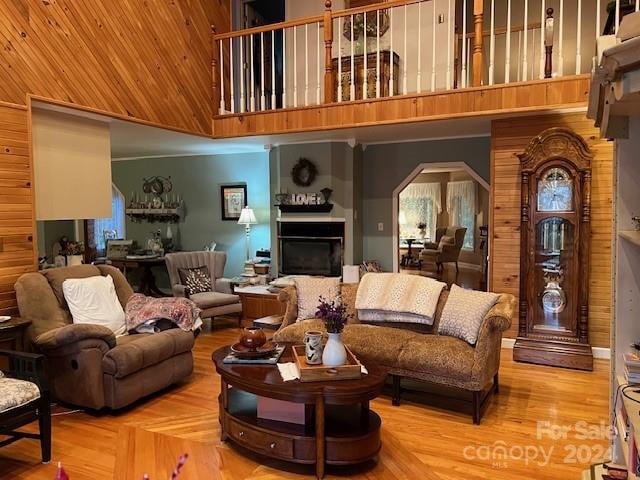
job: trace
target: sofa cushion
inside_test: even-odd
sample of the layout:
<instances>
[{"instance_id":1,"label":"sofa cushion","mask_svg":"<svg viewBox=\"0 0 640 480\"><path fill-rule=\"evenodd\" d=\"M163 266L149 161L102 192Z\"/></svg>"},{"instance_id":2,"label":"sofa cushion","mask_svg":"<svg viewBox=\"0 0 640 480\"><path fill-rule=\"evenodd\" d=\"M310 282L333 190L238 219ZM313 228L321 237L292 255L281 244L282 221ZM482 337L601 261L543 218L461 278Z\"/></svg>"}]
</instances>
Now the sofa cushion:
<instances>
[{"instance_id":1,"label":"sofa cushion","mask_svg":"<svg viewBox=\"0 0 640 480\"><path fill-rule=\"evenodd\" d=\"M494 293L477 291L462 288L454 284L451 288L450 293L442 313L438 331L441 334L448 335L462 339L472 345L476 343L481 324L485 316L498 299L499 295Z\"/></svg>"},{"instance_id":2,"label":"sofa cushion","mask_svg":"<svg viewBox=\"0 0 640 480\"><path fill-rule=\"evenodd\" d=\"M204 309L223 306L238 303L240 300L239 296L231 294L227 294L218 292L203 292L192 295L189 297L199 308Z\"/></svg>"},{"instance_id":3,"label":"sofa cushion","mask_svg":"<svg viewBox=\"0 0 640 480\"><path fill-rule=\"evenodd\" d=\"M298 300L298 313L297 320L299 321L315 317L321 297L330 301L333 300L340 295L340 278L336 277L321 278L313 277L305 277L301 278L296 278L295 282Z\"/></svg>"},{"instance_id":4,"label":"sofa cushion","mask_svg":"<svg viewBox=\"0 0 640 480\"><path fill-rule=\"evenodd\" d=\"M47 269L41 272L47 280L59 303L62 307L67 308L67 304L64 295L62 286L64 281L68 279L76 279L102 275L100 271L95 265L78 265L76 266Z\"/></svg>"},{"instance_id":5,"label":"sofa cushion","mask_svg":"<svg viewBox=\"0 0 640 480\"><path fill-rule=\"evenodd\" d=\"M471 377L475 353L475 349L467 343L457 338L439 335L422 335L411 340L404 345L399 353L397 360L397 367L404 370L419 372L427 372L431 375L465 381Z\"/></svg>"},{"instance_id":6,"label":"sofa cushion","mask_svg":"<svg viewBox=\"0 0 640 480\"><path fill-rule=\"evenodd\" d=\"M364 360L372 360L381 365L391 367L397 367L398 357L405 345L422 335L410 331L362 324L346 325L343 335L343 340L356 356Z\"/></svg>"},{"instance_id":7,"label":"sofa cushion","mask_svg":"<svg viewBox=\"0 0 640 480\"><path fill-rule=\"evenodd\" d=\"M17 408L41 397L38 386L34 383L27 381L5 377L0 377L0 413L6 412L12 409Z\"/></svg>"},{"instance_id":8,"label":"sofa cushion","mask_svg":"<svg viewBox=\"0 0 640 480\"><path fill-rule=\"evenodd\" d=\"M161 362L174 356L191 350L194 343L193 333L183 331L179 329L172 329L162 332L148 335L138 334L120 337L116 347L107 352L103 358L102 365L104 373L118 378L122 378L150 366Z\"/></svg>"}]
</instances>

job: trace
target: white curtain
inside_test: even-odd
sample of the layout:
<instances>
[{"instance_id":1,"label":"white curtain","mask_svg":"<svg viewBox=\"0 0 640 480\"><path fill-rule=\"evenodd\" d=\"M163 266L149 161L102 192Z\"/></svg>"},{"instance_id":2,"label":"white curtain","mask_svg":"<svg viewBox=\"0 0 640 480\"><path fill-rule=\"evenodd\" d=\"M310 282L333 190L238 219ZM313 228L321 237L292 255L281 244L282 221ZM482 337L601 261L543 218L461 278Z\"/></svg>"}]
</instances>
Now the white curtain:
<instances>
[{"instance_id":1,"label":"white curtain","mask_svg":"<svg viewBox=\"0 0 640 480\"><path fill-rule=\"evenodd\" d=\"M125 199L123 194L112 184L112 217L109 218L95 219L94 224L93 233L94 237L93 242L99 252L104 252L106 248L104 237L104 232L108 230L113 230L117 232L117 237L122 239L125 238Z\"/></svg>"},{"instance_id":2,"label":"white curtain","mask_svg":"<svg viewBox=\"0 0 640 480\"><path fill-rule=\"evenodd\" d=\"M464 244L464 248L474 249L474 238L476 205L476 183L472 181L454 181L447 183L447 196L446 207L449 214L450 222L451 226L459 225L467 228Z\"/></svg>"},{"instance_id":3,"label":"white curtain","mask_svg":"<svg viewBox=\"0 0 640 480\"><path fill-rule=\"evenodd\" d=\"M417 225L420 223L425 223L428 238L434 239L437 219L437 214L441 213L442 209L441 204L441 188L440 183L414 183L407 186L400 194L400 238L407 238L417 237L418 233Z\"/></svg>"}]
</instances>

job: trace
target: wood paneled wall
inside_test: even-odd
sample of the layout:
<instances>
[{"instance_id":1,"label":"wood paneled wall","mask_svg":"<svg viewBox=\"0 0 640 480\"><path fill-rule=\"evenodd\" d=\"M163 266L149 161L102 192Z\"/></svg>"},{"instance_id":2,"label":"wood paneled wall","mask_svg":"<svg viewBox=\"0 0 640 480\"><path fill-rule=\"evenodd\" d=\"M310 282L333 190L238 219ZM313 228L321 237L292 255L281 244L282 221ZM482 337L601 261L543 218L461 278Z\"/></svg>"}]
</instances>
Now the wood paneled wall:
<instances>
[{"instance_id":1,"label":"wood paneled wall","mask_svg":"<svg viewBox=\"0 0 640 480\"><path fill-rule=\"evenodd\" d=\"M57 0L53 1L31 0L5 0L0 3L0 39L3 47L0 51L0 100L25 105L27 93L141 119L210 136L212 111L211 44L211 24L216 25L218 33L230 30L230 0Z\"/></svg>"},{"instance_id":2,"label":"wood paneled wall","mask_svg":"<svg viewBox=\"0 0 640 480\"><path fill-rule=\"evenodd\" d=\"M4 104L0 102L0 315L9 315L17 313L14 284L19 276L36 269L35 236L35 224L33 204L32 173L30 146L29 114L26 107Z\"/></svg>"},{"instance_id":3,"label":"wood paneled wall","mask_svg":"<svg viewBox=\"0 0 640 480\"><path fill-rule=\"evenodd\" d=\"M614 155L614 144L600 138L598 131L584 113L572 113L525 117L494 121L492 125L491 182L491 198L492 218L490 231L492 236L492 249L490 263L490 290L511 293L517 297L519 292L520 250L520 161L515 155L522 152L533 137L550 127L569 127L585 139L594 156L592 167L592 189L589 312L589 339L592 346L609 347L612 294L612 254ZM517 318L506 336L514 338L517 334Z\"/></svg>"}]
</instances>

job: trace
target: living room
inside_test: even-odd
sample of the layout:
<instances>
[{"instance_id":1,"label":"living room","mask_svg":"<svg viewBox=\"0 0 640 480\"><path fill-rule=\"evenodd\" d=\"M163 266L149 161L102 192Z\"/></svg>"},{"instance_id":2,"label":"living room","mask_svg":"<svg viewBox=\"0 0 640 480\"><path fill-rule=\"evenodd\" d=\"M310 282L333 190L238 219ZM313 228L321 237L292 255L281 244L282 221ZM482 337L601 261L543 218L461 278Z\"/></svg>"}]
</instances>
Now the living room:
<instances>
[{"instance_id":1,"label":"living room","mask_svg":"<svg viewBox=\"0 0 640 480\"><path fill-rule=\"evenodd\" d=\"M485 1L301 2L267 0L107 5L30 3L27 8L0 6L22 34L0 25L12 46L1 55L8 81L0 96L0 288L0 460L0 478L179 478L636 478L637 385L640 380L634 308L640 290L633 267L637 259L637 116L635 82L640 2L537 2ZM55 31L48 48L40 40Z\"/></svg>"}]
</instances>

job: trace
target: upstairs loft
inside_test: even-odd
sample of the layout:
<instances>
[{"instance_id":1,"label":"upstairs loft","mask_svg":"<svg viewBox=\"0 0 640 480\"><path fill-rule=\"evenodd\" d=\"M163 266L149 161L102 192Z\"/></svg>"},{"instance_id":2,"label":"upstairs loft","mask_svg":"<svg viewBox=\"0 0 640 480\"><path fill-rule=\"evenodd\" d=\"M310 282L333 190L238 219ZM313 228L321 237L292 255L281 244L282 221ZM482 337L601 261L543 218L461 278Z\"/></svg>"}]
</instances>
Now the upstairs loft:
<instances>
[{"instance_id":1,"label":"upstairs loft","mask_svg":"<svg viewBox=\"0 0 640 480\"><path fill-rule=\"evenodd\" d=\"M214 104L213 135L224 137L329 129L505 113L568 109L585 106L588 98L591 73L598 60L598 45L611 45L622 17L640 8L640 0L395 0L343 10L334 10L331 1L312 0L308 2L293 2L287 13L296 13L293 5L314 4L318 14L213 36L213 73Z\"/></svg>"}]
</instances>

